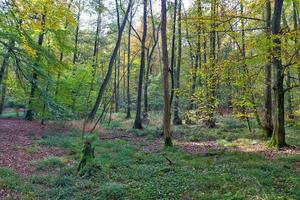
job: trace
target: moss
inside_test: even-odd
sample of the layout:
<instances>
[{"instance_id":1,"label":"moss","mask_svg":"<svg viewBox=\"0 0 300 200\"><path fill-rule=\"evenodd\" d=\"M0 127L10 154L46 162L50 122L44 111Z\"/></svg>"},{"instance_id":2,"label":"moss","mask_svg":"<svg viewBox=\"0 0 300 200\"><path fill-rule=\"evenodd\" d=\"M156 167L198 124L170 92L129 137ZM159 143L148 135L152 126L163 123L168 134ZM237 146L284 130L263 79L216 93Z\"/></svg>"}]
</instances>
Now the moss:
<instances>
[{"instance_id":1,"label":"moss","mask_svg":"<svg viewBox=\"0 0 300 200\"><path fill-rule=\"evenodd\" d=\"M166 137L165 140L165 146L168 147L172 147L173 145L171 137Z\"/></svg>"}]
</instances>

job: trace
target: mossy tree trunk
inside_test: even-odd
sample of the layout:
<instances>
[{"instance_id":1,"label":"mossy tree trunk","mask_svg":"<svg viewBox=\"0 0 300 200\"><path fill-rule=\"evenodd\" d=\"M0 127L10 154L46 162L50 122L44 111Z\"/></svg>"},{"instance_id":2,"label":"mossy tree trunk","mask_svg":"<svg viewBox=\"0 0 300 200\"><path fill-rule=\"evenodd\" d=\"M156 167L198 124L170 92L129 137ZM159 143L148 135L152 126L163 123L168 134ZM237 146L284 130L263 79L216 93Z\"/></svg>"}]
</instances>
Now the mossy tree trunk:
<instances>
[{"instance_id":1,"label":"mossy tree trunk","mask_svg":"<svg viewBox=\"0 0 300 200\"><path fill-rule=\"evenodd\" d=\"M284 69L282 65L281 52L280 28L282 10L283 4L283 0L275 0L274 10L272 24L273 44L274 42L273 53L273 59L274 81L273 90L274 88L274 120L273 118L274 129L272 137L268 144L269 147L275 147L280 148L286 146L285 138L284 115L284 90L283 86L284 74Z\"/></svg>"}]
</instances>

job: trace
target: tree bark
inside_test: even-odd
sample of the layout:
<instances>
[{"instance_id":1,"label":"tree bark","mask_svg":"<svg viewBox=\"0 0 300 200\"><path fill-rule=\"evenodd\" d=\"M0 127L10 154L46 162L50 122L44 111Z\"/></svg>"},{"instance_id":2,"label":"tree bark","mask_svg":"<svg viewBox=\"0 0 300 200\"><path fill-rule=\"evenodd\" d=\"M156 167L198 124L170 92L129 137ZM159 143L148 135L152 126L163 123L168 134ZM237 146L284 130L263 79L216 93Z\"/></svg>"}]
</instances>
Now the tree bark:
<instances>
[{"instance_id":1,"label":"tree bark","mask_svg":"<svg viewBox=\"0 0 300 200\"><path fill-rule=\"evenodd\" d=\"M216 64L215 66L216 58L216 32L215 30L216 26L215 22L216 12L216 0L212 0L211 3L211 17L213 21L211 25L210 38L210 50L209 54L210 58L210 63L208 71L207 84L206 96L207 100L206 104L207 114L207 118L205 121L206 126L209 128L215 128L216 126L216 122L214 117L215 103L215 99L216 79L216 75L217 77L216 70Z\"/></svg>"},{"instance_id":2,"label":"tree bark","mask_svg":"<svg viewBox=\"0 0 300 200\"><path fill-rule=\"evenodd\" d=\"M112 55L111 55L107 73L103 82L99 90L99 92L95 103L91 111L88 116L88 120L93 120L101 103L101 102L107 86L110 80L112 74L114 62L118 52L120 45L123 32L128 17L132 2L132 0L130 0L127 7L124 18L120 27L120 29L118 32L118 36L117 41L114 48Z\"/></svg>"},{"instance_id":3,"label":"tree bark","mask_svg":"<svg viewBox=\"0 0 300 200\"><path fill-rule=\"evenodd\" d=\"M169 88L169 78L168 80L169 72L168 58L167 39L167 33L166 28L167 24L166 7L166 0L161 0L161 33L162 51L163 71L163 89L164 103L163 124L163 132L165 140L165 146L172 146L171 127L170 123L171 119L170 99Z\"/></svg>"},{"instance_id":4,"label":"tree bark","mask_svg":"<svg viewBox=\"0 0 300 200\"><path fill-rule=\"evenodd\" d=\"M130 88L130 77L131 59L131 37L132 21L133 15L132 8L130 12L130 17L128 29L128 36L127 51L127 110L126 119L132 118L131 117L131 105Z\"/></svg>"},{"instance_id":5,"label":"tree bark","mask_svg":"<svg viewBox=\"0 0 300 200\"><path fill-rule=\"evenodd\" d=\"M264 126L265 134L268 138L272 136L273 129L272 116L272 91L271 87L272 83L272 68L270 55L271 53L271 49L269 49L267 53L268 54L267 59L267 63L265 66L265 89L264 108ZM270 0L266 0L266 34L267 40L271 42L271 4Z\"/></svg>"},{"instance_id":6,"label":"tree bark","mask_svg":"<svg viewBox=\"0 0 300 200\"><path fill-rule=\"evenodd\" d=\"M101 8L100 1L97 3L99 3L99 7L95 8L98 9L97 24L95 34L94 46L93 53L92 70L92 79L91 83L90 88L87 99L87 105L89 105L90 101L90 97L94 89L94 86L95 78L98 66L99 48L100 39L101 21ZM118 15L119 17L119 13L117 11ZM119 30L118 31L119 33Z\"/></svg>"},{"instance_id":7,"label":"tree bark","mask_svg":"<svg viewBox=\"0 0 300 200\"><path fill-rule=\"evenodd\" d=\"M152 45L150 49L147 49L147 63L145 80L144 89L144 112L143 114L144 118L148 118L148 106L149 108L148 101L148 95L149 77L150 72L151 74L152 64L152 59L154 51L158 43L158 36L159 30L157 30L155 26L153 12L152 6L152 2L151 0L149 1L150 5L150 10L152 25L152 34L153 39L152 42L151 46Z\"/></svg>"},{"instance_id":8,"label":"tree bark","mask_svg":"<svg viewBox=\"0 0 300 200\"><path fill-rule=\"evenodd\" d=\"M5 97L6 97L7 85L5 81L3 81L2 82L1 94L0 103L0 116L1 116L4 109ZM2 78L4 80L5 78L6 76L7 78L8 72L8 64L5 68L5 70L3 72L4 74ZM1 88L1 83L0 86ZM2 68L1 69L2 71Z\"/></svg>"},{"instance_id":9,"label":"tree bark","mask_svg":"<svg viewBox=\"0 0 300 200\"><path fill-rule=\"evenodd\" d=\"M274 73L273 81L274 99L274 129L271 139L267 146L280 148L286 145L285 138L284 115L284 90L283 86L284 74L284 70L282 64L281 53L281 49L280 30L281 16L282 14L283 0L275 0L272 24L272 34L274 38L273 41L274 45L272 51L273 56L272 61Z\"/></svg>"},{"instance_id":10,"label":"tree bark","mask_svg":"<svg viewBox=\"0 0 300 200\"><path fill-rule=\"evenodd\" d=\"M142 93L143 84L143 80L145 64L145 53L146 49L145 47L147 32L147 0L143 0L143 5L144 9L143 14L143 34L141 44L141 59L139 76L137 96L136 115L134 123L133 128L138 129L142 129L141 109Z\"/></svg>"},{"instance_id":11,"label":"tree bark","mask_svg":"<svg viewBox=\"0 0 300 200\"><path fill-rule=\"evenodd\" d=\"M172 32L172 36L171 53L171 62L170 66L171 82L171 87L170 104L172 105L173 98L174 94L175 83L174 82L174 71L176 64L175 60L176 44L176 26L177 8L178 0L175 0L174 3L173 23Z\"/></svg>"},{"instance_id":12,"label":"tree bark","mask_svg":"<svg viewBox=\"0 0 300 200\"><path fill-rule=\"evenodd\" d=\"M174 113L173 124L176 125L180 125L182 124L182 120L179 115L179 96L178 91L180 88L180 70L181 66L182 48L182 41L181 22L181 0L179 0L178 7L178 49L177 66L175 72L175 88L177 92L175 94L174 109Z\"/></svg>"}]
</instances>

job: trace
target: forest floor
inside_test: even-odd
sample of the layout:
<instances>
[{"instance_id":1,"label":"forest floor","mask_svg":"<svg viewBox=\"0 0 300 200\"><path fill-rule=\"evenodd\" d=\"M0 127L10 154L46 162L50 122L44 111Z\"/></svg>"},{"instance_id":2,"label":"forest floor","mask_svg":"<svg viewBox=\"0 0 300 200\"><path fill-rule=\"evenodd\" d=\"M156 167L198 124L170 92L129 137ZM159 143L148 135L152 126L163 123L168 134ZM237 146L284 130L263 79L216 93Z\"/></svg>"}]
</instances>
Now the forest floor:
<instances>
[{"instance_id":1,"label":"forest floor","mask_svg":"<svg viewBox=\"0 0 300 200\"><path fill-rule=\"evenodd\" d=\"M157 125L158 116L153 116L154 120L143 130L134 130L130 128L132 120L123 120L123 116L116 114L111 122L104 124L97 128L93 135L98 138L94 143L96 150L96 162L101 164L102 170L91 177L81 177L76 174L76 168L80 159L81 145L81 137L79 129L80 122L69 123L65 129L62 125L51 123L43 126L38 122L27 122L21 119L8 118L0 119L0 198L25 199L82 199L96 197L103 199L155 199L159 198L174 199L229 199L233 196L237 199L252 199L254 193L258 199L272 199L279 197L289 197L286 199L297 199L300 195L298 188L300 188L300 145L299 127L288 127L287 142L293 146L279 150L267 149L264 144L266 140L261 136L261 132L257 129L250 133L242 122L229 118L220 119L217 129L207 129L200 125L187 126L185 125L173 127L174 148L164 150L161 130ZM239 185L242 179L242 185L253 184L249 188L242 190ZM262 188L253 185L254 180ZM95 181L97 177L103 179ZM95 187L90 184L97 183ZM182 189L177 187L182 184Z\"/></svg>"}]
</instances>

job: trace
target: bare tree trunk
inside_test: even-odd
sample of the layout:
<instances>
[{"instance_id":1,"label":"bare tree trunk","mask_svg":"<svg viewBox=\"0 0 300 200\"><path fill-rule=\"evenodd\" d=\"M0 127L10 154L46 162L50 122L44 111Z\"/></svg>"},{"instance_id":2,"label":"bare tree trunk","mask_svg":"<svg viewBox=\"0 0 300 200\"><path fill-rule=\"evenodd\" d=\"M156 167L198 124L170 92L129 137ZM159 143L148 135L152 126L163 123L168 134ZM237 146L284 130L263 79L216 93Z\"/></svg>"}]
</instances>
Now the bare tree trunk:
<instances>
[{"instance_id":1,"label":"bare tree trunk","mask_svg":"<svg viewBox=\"0 0 300 200\"><path fill-rule=\"evenodd\" d=\"M113 69L113 65L119 49L123 32L124 28L125 28L126 22L128 17L132 2L132 0L129 0L129 1L122 23L118 32L118 36L117 41L112 54L110 58L110 60L107 73L103 82L99 90L98 96L94 105L91 111L88 116L88 120L93 120L96 114L101 102L107 86L110 80L112 73ZM116 2L116 6L118 6L117 1Z\"/></svg>"},{"instance_id":2,"label":"bare tree trunk","mask_svg":"<svg viewBox=\"0 0 300 200\"><path fill-rule=\"evenodd\" d=\"M171 63L170 67L171 73L170 71L171 77L171 87L170 104L172 105L173 98L174 94L175 83L174 82L174 71L176 64L175 60L176 44L176 24L177 8L178 0L175 0L174 3L173 23L172 34L171 54Z\"/></svg>"},{"instance_id":3,"label":"bare tree trunk","mask_svg":"<svg viewBox=\"0 0 300 200\"><path fill-rule=\"evenodd\" d=\"M1 92L0 107L0 116L1 116L4 109L4 105L5 101L6 93L7 86L5 82L3 80L2 89L1 87Z\"/></svg>"},{"instance_id":4,"label":"bare tree trunk","mask_svg":"<svg viewBox=\"0 0 300 200\"><path fill-rule=\"evenodd\" d=\"M131 9L130 13L130 17L128 29L128 41L127 46L128 50L127 55L127 112L126 117L127 119L131 118L131 105L130 88L130 77L131 59L131 30L133 14L132 9Z\"/></svg>"},{"instance_id":5,"label":"bare tree trunk","mask_svg":"<svg viewBox=\"0 0 300 200\"><path fill-rule=\"evenodd\" d=\"M283 86L284 74L284 70L282 65L281 52L281 41L279 36L280 32L281 14L282 14L283 0L275 0L272 24L272 33L274 36L273 42L274 46L272 50L273 52L273 60L272 65L273 63L274 77L274 83L273 87L274 91L274 131L271 139L267 146L280 148L286 145L285 138L284 115L284 90Z\"/></svg>"},{"instance_id":6,"label":"bare tree trunk","mask_svg":"<svg viewBox=\"0 0 300 200\"><path fill-rule=\"evenodd\" d=\"M293 119L292 101L291 89L290 91L290 89L286 92L287 100L287 116L289 119ZM286 88L291 88L291 82L290 69L288 66L286 69ZM286 17L285 13L283 10L282 16L283 24L284 28L288 31L290 31ZM284 42L287 47L288 43L287 37ZM288 58L288 54L286 53L285 52L285 57Z\"/></svg>"},{"instance_id":7,"label":"bare tree trunk","mask_svg":"<svg viewBox=\"0 0 300 200\"><path fill-rule=\"evenodd\" d=\"M99 3L98 12L97 23L95 35L94 47L93 52L92 75L92 79L91 83L90 88L87 99L87 104L88 106L90 102L90 98L92 91L93 93L94 87L95 78L98 66L99 48L100 39L101 21L101 15L100 0Z\"/></svg>"},{"instance_id":8,"label":"bare tree trunk","mask_svg":"<svg viewBox=\"0 0 300 200\"><path fill-rule=\"evenodd\" d=\"M147 0L143 0L143 5L144 9L143 14L143 34L141 44L141 60L139 76L138 86L136 111L136 115L134 123L133 128L138 129L142 129L141 109L142 93L143 84L143 80L145 64L145 52L146 48L145 47L147 32Z\"/></svg>"},{"instance_id":9,"label":"bare tree trunk","mask_svg":"<svg viewBox=\"0 0 300 200\"><path fill-rule=\"evenodd\" d=\"M150 56L149 49L146 50L147 54L146 52L147 57L147 61L145 77L144 90L144 107L143 118L146 119L148 118L148 92L149 76L150 71L151 65L150 67L151 61L149 60L151 60Z\"/></svg>"},{"instance_id":10,"label":"bare tree trunk","mask_svg":"<svg viewBox=\"0 0 300 200\"><path fill-rule=\"evenodd\" d=\"M163 131L165 139L165 146L172 146L171 127L170 123L171 119L170 96L169 91L169 78L168 80L169 72L168 58L167 39L167 33L166 28L167 24L167 20L166 11L167 13L166 4L166 0L161 0L161 32L162 50L163 70L163 88L164 104L163 125Z\"/></svg>"},{"instance_id":11,"label":"bare tree trunk","mask_svg":"<svg viewBox=\"0 0 300 200\"><path fill-rule=\"evenodd\" d=\"M215 103L216 78L217 74L216 73L216 64L215 66L216 58L216 29L215 31L216 26L215 22L216 12L216 0L211 0L211 17L213 21L211 25L210 38L210 63L211 61L208 71L207 85L206 96L207 100L206 104L207 114L208 115L206 120L205 121L206 126L209 128L215 128L216 126L216 122L214 117Z\"/></svg>"},{"instance_id":12,"label":"bare tree trunk","mask_svg":"<svg viewBox=\"0 0 300 200\"><path fill-rule=\"evenodd\" d=\"M0 117L4 109L5 98L6 96L7 86L5 81L3 81L2 82L1 94L0 103ZM8 68L7 66L4 68L7 68L3 71L3 75L2 79L4 80L5 78L6 76L7 78L8 72ZM0 86L1 88L1 83ZM1 69L2 71L2 68Z\"/></svg>"},{"instance_id":13,"label":"bare tree trunk","mask_svg":"<svg viewBox=\"0 0 300 200\"><path fill-rule=\"evenodd\" d=\"M73 65L73 74L72 72L73 78L75 75L75 65L77 61L78 57L78 51L79 35L80 24L81 10L81 1L79 1L79 6L77 16L76 18L77 22L75 33L74 48L72 63ZM72 103L71 107L73 112L74 112L76 105L76 94L74 90L74 88L71 92L72 96Z\"/></svg>"},{"instance_id":14,"label":"bare tree trunk","mask_svg":"<svg viewBox=\"0 0 300 200\"><path fill-rule=\"evenodd\" d=\"M271 137L272 135L273 130L272 115L272 91L271 87L272 83L272 74L271 57L270 59L271 53L271 49L269 49L267 53L268 55L267 60L268 58L267 63L265 66L265 90L264 109L264 127L265 133L267 137ZM266 35L267 39L271 42L271 4L270 0L266 0Z\"/></svg>"},{"instance_id":15,"label":"bare tree trunk","mask_svg":"<svg viewBox=\"0 0 300 200\"><path fill-rule=\"evenodd\" d=\"M179 115L179 96L178 91L180 88L180 70L181 66L182 48L182 41L181 22L181 0L179 0L178 7L178 56L177 65L175 73L175 88L177 91L175 94L174 109L174 113L173 124L177 125L181 125L182 124L182 120Z\"/></svg>"},{"instance_id":16,"label":"bare tree trunk","mask_svg":"<svg viewBox=\"0 0 300 200\"><path fill-rule=\"evenodd\" d=\"M152 59L154 51L158 43L158 38L159 28L158 26L158 31L155 26L153 13L152 4L152 0L150 0L150 10L152 26L152 34L153 39L152 42L151 46L152 45L150 49L147 49L147 63L145 80L144 89L144 111L143 115L145 119L146 118L148 117L148 95L149 77L150 72L151 74L152 63Z\"/></svg>"},{"instance_id":17,"label":"bare tree trunk","mask_svg":"<svg viewBox=\"0 0 300 200\"><path fill-rule=\"evenodd\" d=\"M120 94L120 58L121 60L120 53L120 48L119 50L118 57L117 62L118 60L117 65L117 77L116 82L117 80L116 91L116 97L115 102L116 100L115 104L116 102L115 106L116 105L115 111L118 112L119 112Z\"/></svg>"}]
</instances>

